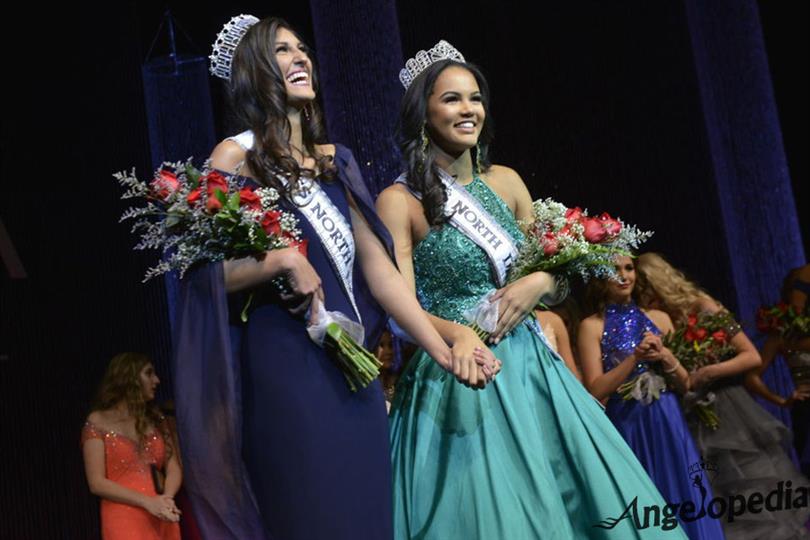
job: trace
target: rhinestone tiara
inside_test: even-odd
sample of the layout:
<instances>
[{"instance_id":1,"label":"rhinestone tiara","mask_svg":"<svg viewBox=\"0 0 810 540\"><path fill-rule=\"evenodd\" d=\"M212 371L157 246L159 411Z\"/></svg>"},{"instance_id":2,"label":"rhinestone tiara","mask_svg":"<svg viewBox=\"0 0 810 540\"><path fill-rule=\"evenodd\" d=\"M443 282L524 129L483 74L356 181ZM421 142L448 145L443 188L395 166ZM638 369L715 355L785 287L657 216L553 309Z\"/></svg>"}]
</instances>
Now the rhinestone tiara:
<instances>
[{"instance_id":1,"label":"rhinestone tiara","mask_svg":"<svg viewBox=\"0 0 810 540\"><path fill-rule=\"evenodd\" d=\"M465 63L463 55L449 43L444 40L440 40L436 45L427 51L423 50L418 51L415 56L407 61L404 69L400 70L399 78L404 87L407 89L420 73L434 63L446 59L450 59Z\"/></svg>"},{"instance_id":2,"label":"rhinestone tiara","mask_svg":"<svg viewBox=\"0 0 810 540\"><path fill-rule=\"evenodd\" d=\"M212 53L209 57L210 61L210 73L216 76L226 80L230 79L233 55L238 45L243 37L250 27L259 22L259 19L251 15L240 14L231 18L224 26L218 35L213 45L213 49Z\"/></svg>"}]
</instances>

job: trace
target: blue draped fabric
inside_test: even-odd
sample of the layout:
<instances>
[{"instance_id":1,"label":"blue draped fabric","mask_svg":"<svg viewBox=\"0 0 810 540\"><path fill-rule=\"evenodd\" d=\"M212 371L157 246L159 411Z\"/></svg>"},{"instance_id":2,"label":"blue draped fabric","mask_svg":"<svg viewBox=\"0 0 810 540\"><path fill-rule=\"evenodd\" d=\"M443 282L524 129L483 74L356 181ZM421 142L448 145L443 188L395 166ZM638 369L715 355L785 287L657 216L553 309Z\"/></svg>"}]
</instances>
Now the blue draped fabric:
<instances>
[{"instance_id":1,"label":"blue draped fabric","mask_svg":"<svg viewBox=\"0 0 810 540\"><path fill-rule=\"evenodd\" d=\"M726 255L731 262L731 274L739 317L743 321L752 319L758 306L774 302L778 296L779 285L789 269L804 263L804 255L796 208L793 196L757 6L754 0L721 0L713 2L686 0L685 6L707 137L712 159L713 170L725 232ZM788 396L792 388L784 362L776 361L762 379L777 393ZM763 406L789 426L789 412L760 400Z\"/></svg>"},{"instance_id":2,"label":"blue draped fabric","mask_svg":"<svg viewBox=\"0 0 810 540\"><path fill-rule=\"evenodd\" d=\"M321 89L330 140L344 141L353 148L371 193L375 196L399 175L400 161L393 134L403 90L397 75L404 64L401 51L400 34L395 2L388 0L360 3L343 0L310 0L321 84Z\"/></svg>"}]
</instances>

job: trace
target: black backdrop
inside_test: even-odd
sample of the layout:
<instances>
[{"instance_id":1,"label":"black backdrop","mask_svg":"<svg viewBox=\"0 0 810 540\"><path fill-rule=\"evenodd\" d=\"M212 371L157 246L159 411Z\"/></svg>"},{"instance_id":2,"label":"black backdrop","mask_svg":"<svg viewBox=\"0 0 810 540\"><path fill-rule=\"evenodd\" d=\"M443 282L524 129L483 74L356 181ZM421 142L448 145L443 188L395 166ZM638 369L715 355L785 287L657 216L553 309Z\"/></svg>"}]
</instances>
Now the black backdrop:
<instances>
[{"instance_id":1,"label":"black backdrop","mask_svg":"<svg viewBox=\"0 0 810 540\"><path fill-rule=\"evenodd\" d=\"M107 5L102 12L81 5L66 13L47 12L30 24L30 13L7 17L14 54L9 58L3 96L0 216L27 272L27 279L12 280L5 271L0 273L0 421L4 438L0 451L0 538L92 538L98 536L96 503L84 482L77 436L91 395L107 360L117 351L138 348L154 356L168 384L169 331L162 283L139 284L143 271L154 256L131 252L132 239L117 218L123 208L109 173L136 165L143 172L151 166L139 68L162 16L163 6L131 2ZM470 1L454 4L418 0L397 4L402 50L407 57L443 37L463 50L468 59L482 66L492 86L496 124L495 160L519 170L535 197L546 196L616 214L657 231L649 246L664 252L730 306L736 303L717 194L711 181L711 166L684 7L680 2L582 2L542 5L542 17L528 17L516 5ZM807 3L762 2L759 6L781 127L805 244L810 240L810 205L807 176ZM242 2L235 6L173 5L174 12L201 55L228 16L244 11L266 16L265 3ZM317 47L308 4L271 7L298 27ZM359 2L332 2L360 13L368 7ZM212 85L216 112L221 113L220 87ZM170 398L170 384L162 385L162 398ZM318 51L323 62L330 51Z\"/></svg>"}]
</instances>

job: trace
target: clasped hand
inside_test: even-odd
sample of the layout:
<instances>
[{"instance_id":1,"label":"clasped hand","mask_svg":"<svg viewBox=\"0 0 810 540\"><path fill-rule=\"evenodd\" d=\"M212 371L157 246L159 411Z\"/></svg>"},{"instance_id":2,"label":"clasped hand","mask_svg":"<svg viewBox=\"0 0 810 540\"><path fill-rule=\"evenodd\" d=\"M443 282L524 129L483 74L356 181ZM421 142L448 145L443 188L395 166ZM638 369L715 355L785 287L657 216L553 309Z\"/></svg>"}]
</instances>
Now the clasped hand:
<instances>
[{"instance_id":1,"label":"clasped hand","mask_svg":"<svg viewBox=\"0 0 810 540\"><path fill-rule=\"evenodd\" d=\"M173 497L166 495L159 495L149 498L146 507L147 511L154 516L164 521L177 522L180 520L181 511L177 507L173 498Z\"/></svg>"},{"instance_id":2,"label":"clasped hand","mask_svg":"<svg viewBox=\"0 0 810 540\"><path fill-rule=\"evenodd\" d=\"M451 371L459 382L471 388L478 389L482 388L495 377L500 370L502 364L486 346L471 328L460 325L455 339L451 347L452 359L452 364L444 367L449 371Z\"/></svg>"},{"instance_id":3,"label":"clasped hand","mask_svg":"<svg viewBox=\"0 0 810 540\"><path fill-rule=\"evenodd\" d=\"M634 348L634 355L636 359L650 361L661 361L664 356L664 348L661 337L649 331L646 331L643 336L642 341Z\"/></svg>"},{"instance_id":4,"label":"clasped hand","mask_svg":"<svg viewBox=\"0 0 810 540\"><path fill-rule=\"evenodd\" d=\"M806 389L795 389L791 396L784 401L783 408L790 408L798 402L804 401L810 399L810 390Z\"/></svg>"},{"instance_id":5,"label":"clasped hand","mask_svg":"<svg viewBox=\"0 0 810 540\"><path fill-rule=\"evenodd\" d=\"M535 272L517 280L496 291L490 299L491 303L500 299L498 321L495 329L490 336L489 342L496 345L503 337L514 329L537 305L541 297L553 287L554 281L553 277L545 272Z\"/></svg>"}]
</instances>

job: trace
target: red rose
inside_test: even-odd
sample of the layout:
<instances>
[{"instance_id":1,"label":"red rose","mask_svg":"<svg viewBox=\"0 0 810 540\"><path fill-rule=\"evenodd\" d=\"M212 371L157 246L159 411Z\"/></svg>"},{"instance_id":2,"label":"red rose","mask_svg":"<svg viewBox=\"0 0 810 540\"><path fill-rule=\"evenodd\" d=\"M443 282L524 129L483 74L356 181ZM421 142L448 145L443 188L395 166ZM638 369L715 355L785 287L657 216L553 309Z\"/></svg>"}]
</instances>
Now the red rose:
<instances>
[{"instance_id":1,"label":"red rose","mask_svg":"<svg viewBox=\"0 0 810 540\"><path fill-rule=\"evenodd\" d=\"M727 339L727 336L724 330L721 329L712 333L712 339L717 342L720 343L725 343Z\"/></svg>"},{"instance_id":2,"label":"red rose","mask_svg":"<svg viewBox=\"0 0 810 540\"><path fill-rule=\"evenodd\" d=\"M215 213L222 208L222 204L220 200L214 194L208 197L206 203L206 207L207 211L211 213Z\"/></svg>"},{"instance_id":3,"label":"red rose","mask_svg":"<svg viewBox=\"0 0 810 540\"><path fill-rule=\"evenodd\" d=\"M558 240L553 233L545 233L543 237L543 246L544 254L549 257L555 255L559 250L559 245Z\"/></svg>"},{"instance_id":4,"label":"red rose","mask_svg":"<svg viewBox=\"0 0 810 540\"><path fill-rule=\"evenodd\" d=\"M281 211L270 211L266 212L262 219L261 224L267 235L276 236L281 233L281 224L280 226Z\"/></svg>"},{"instance_id":5,"label":"red rose","mask_svg":"<svg viewBox=\"0 0 810 540\"><path fill-rule=\"evenodd\" d=\"M690 314L688 317L687 323L687 327L690 328L694 328L697 323L697 316L694 314Z\"/></svg>"},{"instance_id":6,"label":"red rose","mask_svg":"<svg viewBox=\"0 0 810 540\"><path fill-rule=\"evenodd\" d=\"M181 186L174 172L165 169L161 169L158 174L153 180L151 184L151 188L154 195L161 200L165 200Z\"/></svg>"},{"instance_id":7,"label":"red rose","mask_svg":"<svg viewBox=\"0 0 810 540\"><path fill-rule=\"evenodd\" d=\"M685 340L689 342L692 342L696 340L696 336L694 330L693 332L693 328L688 328L684 335Z\"/></svg>"},{"instance_id":8,"label":"red rose","mask_svg":"<svg viewBox=\"0 0 810 540\"><path fill-rule=\"evenodd\" d=\"M261 210L261 201L259 196L255 194L254 190L250 188L244 188L239 191L240 201L240 206L247 206L249 209L259 211Z\"/></svg>"},{"instance_id":9,"label":"red rose","mask_svg":"<svg viewBox=\"0 0 810 540\"><path fill-rule=\"evenodd\" d=\"M622 226L620 222L612 217L606 212L601 214L598 218L600 222L605 230L608 236L612 237L619 234L621 230Z\"/></svg>"},{"instance_id":10,"label":"red rose","mask_svg":"<svg viewBox=\"0 0 810 540\"><path fill-rule=\"evenodd\" d=\"M200 180L201 184L204 183L207 187L207 192L209 196L213 195L216 189L220 190L224 193L228 193L228 183L224 176L220 172L212 171L204 175Z\"/></svg>"},{"instance_id":11,"label":"red rose","mask_svg":"<svg viewBox=\"0 0 810 540\"><path fill-rule=\"evenodd\" d=\"M707 338L708 333L706 329L704 328L697 328L694 333L695 337L698 341L702 341Z\"/></svg>"},{"instance_id":12,"label":"red rose","mask_svg":"<svg viewBox=\"0 0 810 540\"><path fill-rule=\"evenodd\" d=\"M215 171L211 171L200 179L201 183L205 183L207 194L206 207L207 211L213 213L221 209L222 204L216 195L216 191L220 191L224 194L228 194L228 184L223 175Z\"/></svg>"},{"instance_id":13,"label":"red rose","mask_svg":"<svg viewBox=\"0 0 810 540\"><path fill-rule=\"evenodd\" d=\"M187 195L187 200L188 204L193 206L197 203L201 196L201 192L200 188L197 188L193 190Z\"/></svg>"},{"instance_id":14,"label":"red rose","mask_svg":"<svg viewBox=\"0 0 810 540\"><path fill-rule=\"evenodd\" d=\"M575 222L582 221L585 217L580 207L576 207L572 208L566 209L565 216L567 223L571 223Z\"/></svg>"},{"instance_id":15,"label":"red rose","mask_svg":"<svg viewBox=\"0 0 810 540\"><path fill-rule=\"evenodd\" d=\"M587 241L594 244L602 242L608 234L598 219L590 218L584 218L582 223L584 228L584 236Z\"/></svg>"}]
</instances>

